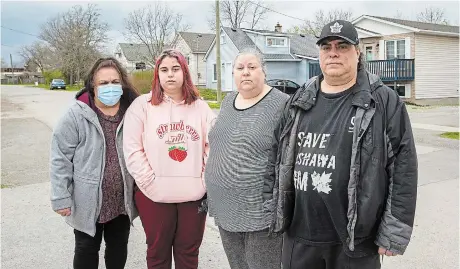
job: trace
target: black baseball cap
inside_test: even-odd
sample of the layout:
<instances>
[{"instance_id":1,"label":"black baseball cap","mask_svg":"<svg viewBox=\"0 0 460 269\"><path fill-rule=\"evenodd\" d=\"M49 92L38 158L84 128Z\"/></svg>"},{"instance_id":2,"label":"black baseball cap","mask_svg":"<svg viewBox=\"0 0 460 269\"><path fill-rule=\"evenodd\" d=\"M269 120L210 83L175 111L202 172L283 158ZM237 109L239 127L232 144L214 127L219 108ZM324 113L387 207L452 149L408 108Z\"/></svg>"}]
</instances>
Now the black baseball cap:
<instances>
[{"instance_id":1,"label":"black baseball cap","mask_svg":"<svg viewBox=\"0 0 460 269\"><path fill-rule=\"evenodd\" d=\"M359 40L357 30L351 22L343 20L334 20L323 27L321 34L316 44L319 45L326 39L332 37L341 38L350 43L354 45L359 44Z\"/></svg>"}]
</instances>

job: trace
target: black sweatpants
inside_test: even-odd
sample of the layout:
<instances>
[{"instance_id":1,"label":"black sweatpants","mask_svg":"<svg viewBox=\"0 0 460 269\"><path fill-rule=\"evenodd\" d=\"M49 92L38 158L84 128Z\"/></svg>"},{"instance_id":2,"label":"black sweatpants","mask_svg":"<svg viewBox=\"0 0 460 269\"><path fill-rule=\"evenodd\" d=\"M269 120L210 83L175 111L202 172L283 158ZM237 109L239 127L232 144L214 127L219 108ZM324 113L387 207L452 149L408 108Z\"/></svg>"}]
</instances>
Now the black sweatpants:
<instances>
[{"instance_id":1,"label":"black sweatpants","mask_svg":"<svg viewBox=\"0 0 460 269\"><path fill-rule=\"evenodd\" d=\"M282 257L282 269L364 269L380 269L381 267L379 256L377 252L373 255L357 258L352 258L344 253L342 244L329 246L311 246L299 241L289 236L285 232L284 239Z\"/></svg>"},{"instance_id":2,"label":"black sweatpants","mask_svg":"<svg viewBox=\"0 0 460 269\"><path fill-rule=\"evenodd\" d=\"M75 253L73 263L74 269L97 269L99 261L99 251L103 236L104 238L106 246L105 251L105 264L107 269L123 269L127 259L127 248L130 229L130 221L128 215L121 215L104 224L98 223L96 225L96 233L94 237L74 229L75 239Z\"/></svg>"}]
</instances>

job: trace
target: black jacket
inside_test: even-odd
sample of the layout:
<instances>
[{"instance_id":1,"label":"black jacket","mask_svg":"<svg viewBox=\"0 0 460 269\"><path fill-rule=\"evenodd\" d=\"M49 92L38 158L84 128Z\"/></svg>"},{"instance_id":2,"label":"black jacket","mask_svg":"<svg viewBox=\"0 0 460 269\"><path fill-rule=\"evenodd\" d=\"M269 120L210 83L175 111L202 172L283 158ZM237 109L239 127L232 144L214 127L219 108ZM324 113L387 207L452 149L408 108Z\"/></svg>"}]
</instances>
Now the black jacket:
<instances>
[{"instance_id":1,"label":"black jacket","mask_svg":"<svg viewBox=\"0 0 460 269\"><path fill-rule=\"evenodd\" d=\"M409 242L414 220L417 192L417 155L409 117L404 103L395 92L383 84L378 77L363 70L359 70L352 103L356 108L351 161L348 189L348 209L347 213L348 223L346 231L339 235L350 251L355 249L355 239L374 237L377 245L398 254L403 254ZM287 103L280 124L276 129L264 187L264 208L273 214L273 220L269 231L276 233L283 232L290 226L294 207L294 194L293 173L295 162L295 144L300 113L305 113L315 105L320 81L316 76L305 84Z\"/></svg>"}]
</instances>

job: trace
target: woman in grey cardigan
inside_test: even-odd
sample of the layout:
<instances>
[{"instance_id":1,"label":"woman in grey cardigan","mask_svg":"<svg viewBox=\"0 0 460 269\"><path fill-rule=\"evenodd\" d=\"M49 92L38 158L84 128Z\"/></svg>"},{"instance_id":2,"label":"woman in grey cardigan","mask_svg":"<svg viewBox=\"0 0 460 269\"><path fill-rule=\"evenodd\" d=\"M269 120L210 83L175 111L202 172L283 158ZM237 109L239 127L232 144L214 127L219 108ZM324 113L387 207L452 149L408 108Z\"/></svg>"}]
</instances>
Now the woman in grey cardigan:
<instances>
[{"instance_id":1,"label":"woman in grey cardigan","mask_svg":"<svg viewBox=\"0 0 460 269\"><path fill-rule=\"evenodd\" d=\"M210 214L214 218L220 232L224 249L232 269L279 269L281 265L281 255L282 239L281 235L269 236L268 231L270 220L269 213L264 208L262 196L264 175L266 170L269 150L271 146L274 128L278 123L279 116L288 98L286 94L265 84L265 67L262 57L258 52L251 50L245 50L237 56L234 62L233 72L235 84L237 91L229 93L223 101L219 115L213 128L209 133L210 153L205 172L205 180L207 189Z\"/></svg>"},{"instance_id":2,"label":"woman in grey cardigan","mask_svg":"<svg viewBox=\"0 0 460 269\"><path fill-rule=\"evenodd\" d=\"M123 119L125 111L139 94L129 81L127 73L115 58L100 58L93 66L85 82L85 88L78 93L75 101L59 121L53 132L51 147L50 169L51 185L51 199L52 209L65 218L67 223L74 228L75 240L75 253L72 266L77 269L98 269L99 249L103 236L106 244L105 259L106 269L124 269L127 257L127 246L131 223L137 215L133 200L134 180L127 171L123 156L122 137Z\"/></svg>"}]
</instances>

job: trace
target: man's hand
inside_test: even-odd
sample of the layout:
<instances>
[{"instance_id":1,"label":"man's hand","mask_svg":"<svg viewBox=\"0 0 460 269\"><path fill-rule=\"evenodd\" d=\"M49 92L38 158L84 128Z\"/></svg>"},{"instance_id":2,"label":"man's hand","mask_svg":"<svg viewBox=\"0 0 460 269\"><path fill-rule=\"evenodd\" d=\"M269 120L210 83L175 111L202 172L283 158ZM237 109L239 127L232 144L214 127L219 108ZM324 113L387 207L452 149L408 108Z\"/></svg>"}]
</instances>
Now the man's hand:
<instances>
[{"instance_id":1,"label":"man's hand","mask_svg":"<svg viewBox=\"0 0 460 269\"><path fill-rule=\"evenodd\" d=\"M393 256L397 256L398 255L381 247L379 247L378 251L379 255Z\"/></svg>"},{"instance_id":2,"label":"man's hand","mask_svg":"<svg viewBox=\"0 0 460 269\"><path fill-rule=\"evenodd\" d=\"M60 214L62 216L70 216L71 214L71 210L70 208L66 208L64 209L56 210L56 213Z\"/></svg>"}]
</instances>

